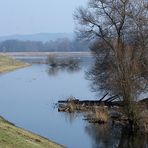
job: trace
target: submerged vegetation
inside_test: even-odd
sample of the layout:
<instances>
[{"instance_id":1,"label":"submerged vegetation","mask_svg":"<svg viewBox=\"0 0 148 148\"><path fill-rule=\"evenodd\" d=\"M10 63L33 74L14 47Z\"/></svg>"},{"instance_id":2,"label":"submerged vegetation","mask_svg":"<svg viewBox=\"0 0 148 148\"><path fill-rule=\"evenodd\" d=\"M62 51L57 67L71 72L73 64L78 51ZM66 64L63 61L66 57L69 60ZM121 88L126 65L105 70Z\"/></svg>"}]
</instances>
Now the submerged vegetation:
<instances>
[{"instance_id":1,"label":"submerged vegetation","mask_svg":"<svg viewBox=\"0 0 148 148\"><path fill-rule=\"evenodd\" d=\"M0 54L0 73L5 72L6 72L20 68L28 66L29 65L20 61L18 61L10 57L6 56Z\"/></svg>"},{"instance_id":2,"label":"submerged vegetation","mask_svg":"<svg viewBox=\"0 0 148 148\"><path fill-rule=\"evenodd\" d=\"M23 129L17 127L13 124L5 120L4 118L0 117L0 147L5 148L61 148L64 146L61 146L40 136L34 134Z\"/></svg>"}]
</instances>

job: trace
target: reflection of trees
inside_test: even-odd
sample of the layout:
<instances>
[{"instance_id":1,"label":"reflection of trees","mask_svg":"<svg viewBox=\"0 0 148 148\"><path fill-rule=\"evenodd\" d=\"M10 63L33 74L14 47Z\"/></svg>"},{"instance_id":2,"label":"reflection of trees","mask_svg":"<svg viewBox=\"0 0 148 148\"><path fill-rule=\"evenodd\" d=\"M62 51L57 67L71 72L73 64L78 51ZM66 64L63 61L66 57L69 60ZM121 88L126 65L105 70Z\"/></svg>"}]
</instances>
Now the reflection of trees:
<instances>
[{"instance_id":1,"label":"reflection of trees","mask_svg":"<svg viewBox=\"0 0 148 148\"><path fill-rule=\"evenodd\" d=\"M105 125L92 124L88 124L85 128L86 133L91 137L93 142L92 143L92 148L147 148L148 146L148 136L144 135L142 135L142 139L140 134L131 134L127 133L127 129L122 129L121 127L117 127L105 124Z\"/></svg>"},{"instance_id":2,"label":"reflection of trees","mask_svg":"<svg viewBox=\"0 0 148 148\"><path fill-rule=\"evenodd\" d=\"M110 126L106 124L102 125L96 124L88 124L85 128L86 133L91 137L93 142L92 143L92 148L115 148L117 147L120 140L121 130L118 128L110 127Z\"/></svg>"},{"instance_id":3,"label":"reflection of trees","mask_svg":"<svg viewBox=\"0 0 148 148\"><path fill-rule=\"evenodd\" d=\"M59 70L59 68L57 67L51 67L49 68L48 69L48 75L52 76L56 76L58 74Z\"/></svg>"},{"instance_id":4,"label":"reflection of trees","mask_svg":"<svg viewBox=\"0 0 148 148\"><path fill-rule=\"evenodd\" d=\"M85 131L89 136L91 140L91 142L92 148L148 148L148 135L144 134L142 135L139 133L130 133L127 129L120 126L114 125L110 123L106 124L98 124L87 123L86 122ZM75 113L62 113L67 121L71 124L72 124L74 120L82 115L83 114Z\"/></svg>"},{"instance_id":5,"label":"reflection of trees","mask_svg":"<svg viewBox=\"0 0 148 148\"><path fill-rule=\"evenodd\" d=\"M79 65L76 65L72 66L68 66L66 69L67 72L71 73L78 72L80 69Z\"/></svg>"},{"instance_id":6,"label":"reflection of trees","mask_svg":"<svg viewBox=\"0 0 148 148\"><path fill-rule=\"evenodd\" d=\"M66 121L67 121L71 124L72 124L74 120L78 117L78 114L76 113L68 113L66 112L61 114L65 115L64 116Z\"/></svg>"},{"instance_id":7,"label":"reflection of trees","mask_svg":"<svg viewBox=\"0 0 148 148\"><path fill-rule=\"evenodd\" d=\"M80 69L80 67L76 67L70 66L68 67L50 67L48 70L48 74L51 76L56 76L59 72L63 71L67 71L69 73L74 73L79 71Z\"/></svg>"},{"instance_id":8,"label":"reflection of trees","mask_svg":"<svg viewBox=\"0 0 148 148\"><path fill-rule=\"evenodd\" d=\"M118 147L121 148L147 148L148 146L148 136L144 134L142 135L138 133L134 134L127 133L125 129L122 129L122 134L120 140L120 142Z\"/></svg>"},{"instance_id":9,"label":"reflection of trees","mask_svg":"<svg viewBox=\"0 0 148 148\"><path fill-rule=\"evenodd\" d=\"M68 73L72 73L77 72L81 69L79 64L70 64L68 65L62 65L58 66L60 65L54 66L50 66L48 69L48 73L50 76L54 76L58 74L59 72L63 71L67 71Z\"/></svg>"}]
</instances>

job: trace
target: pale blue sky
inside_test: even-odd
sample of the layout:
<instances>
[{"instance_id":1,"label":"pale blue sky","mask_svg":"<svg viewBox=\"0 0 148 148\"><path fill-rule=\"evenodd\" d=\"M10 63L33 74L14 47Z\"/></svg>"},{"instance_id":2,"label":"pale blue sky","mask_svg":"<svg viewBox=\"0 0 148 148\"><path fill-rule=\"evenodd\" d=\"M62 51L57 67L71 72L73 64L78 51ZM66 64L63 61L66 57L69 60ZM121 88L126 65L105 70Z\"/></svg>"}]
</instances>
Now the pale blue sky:
<instances>
[{"instance_id":1,"label":"pale blue sky","mask_svg":"<svg viewBox=\"0 0 148 148\"><path fill-rule=\"evenodd\" d=\"M85 6L87 2L87 0L0 0L0 36L6 35L19 34L30 34L42 32L47 32L51 33L60 32L64 32L68 33L73 32L74 28L73 13L76 8L80 6Z\"/></svg>"}]
</instances>

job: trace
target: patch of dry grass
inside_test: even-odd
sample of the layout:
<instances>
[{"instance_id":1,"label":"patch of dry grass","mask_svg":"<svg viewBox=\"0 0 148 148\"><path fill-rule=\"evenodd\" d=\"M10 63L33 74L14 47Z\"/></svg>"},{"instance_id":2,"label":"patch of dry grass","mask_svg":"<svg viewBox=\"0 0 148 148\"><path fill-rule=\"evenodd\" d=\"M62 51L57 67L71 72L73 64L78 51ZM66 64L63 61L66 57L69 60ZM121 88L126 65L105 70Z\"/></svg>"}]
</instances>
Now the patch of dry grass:
<instances>
[{"instance_id":1,"label":"patch of dry grass","mask_svg":"<svg viewBox=\"0 0 148 148\"><path fill-rule=\"evenodd\" d=\"M5 55L0 54L0 73L5 72L6 72L20 68L25 67L30 65L25 63L24 63L20 61L18 61L8 56L3 56Z\"/></svg>"},{"instance_id":2,"label":"patch of dry grass","mask_svg":"<svg viewBox=\"0 0 148 148\"><path fill-rule=\"evenodd\" d=\"M104 107L98 107L96 109L95 107L94 115L94 119L95 117L96 121L100 122L98 121L103 122L105 123L108 122L109 117L107 111Z\"/></svg>"}]
</instances>

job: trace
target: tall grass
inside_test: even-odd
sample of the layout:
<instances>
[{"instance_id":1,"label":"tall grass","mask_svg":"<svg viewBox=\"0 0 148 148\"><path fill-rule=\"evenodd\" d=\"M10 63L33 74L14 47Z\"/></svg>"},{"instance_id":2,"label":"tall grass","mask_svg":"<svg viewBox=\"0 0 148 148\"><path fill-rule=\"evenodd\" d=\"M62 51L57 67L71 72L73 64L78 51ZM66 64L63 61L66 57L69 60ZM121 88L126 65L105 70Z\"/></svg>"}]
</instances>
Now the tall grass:
<instances>
[{"instance_id":1,"label":"tall grass","mask_svg":"<svg viewBox=\"0 0 148 148\"><path fill-rule=\"evenodd\" d=\"M11 71L12 70L23 67L27 66L29 65L20 61L18 61L10 57L2 55L0 55L0 73L3 72Z\"/></svg>"}]
</instances>

